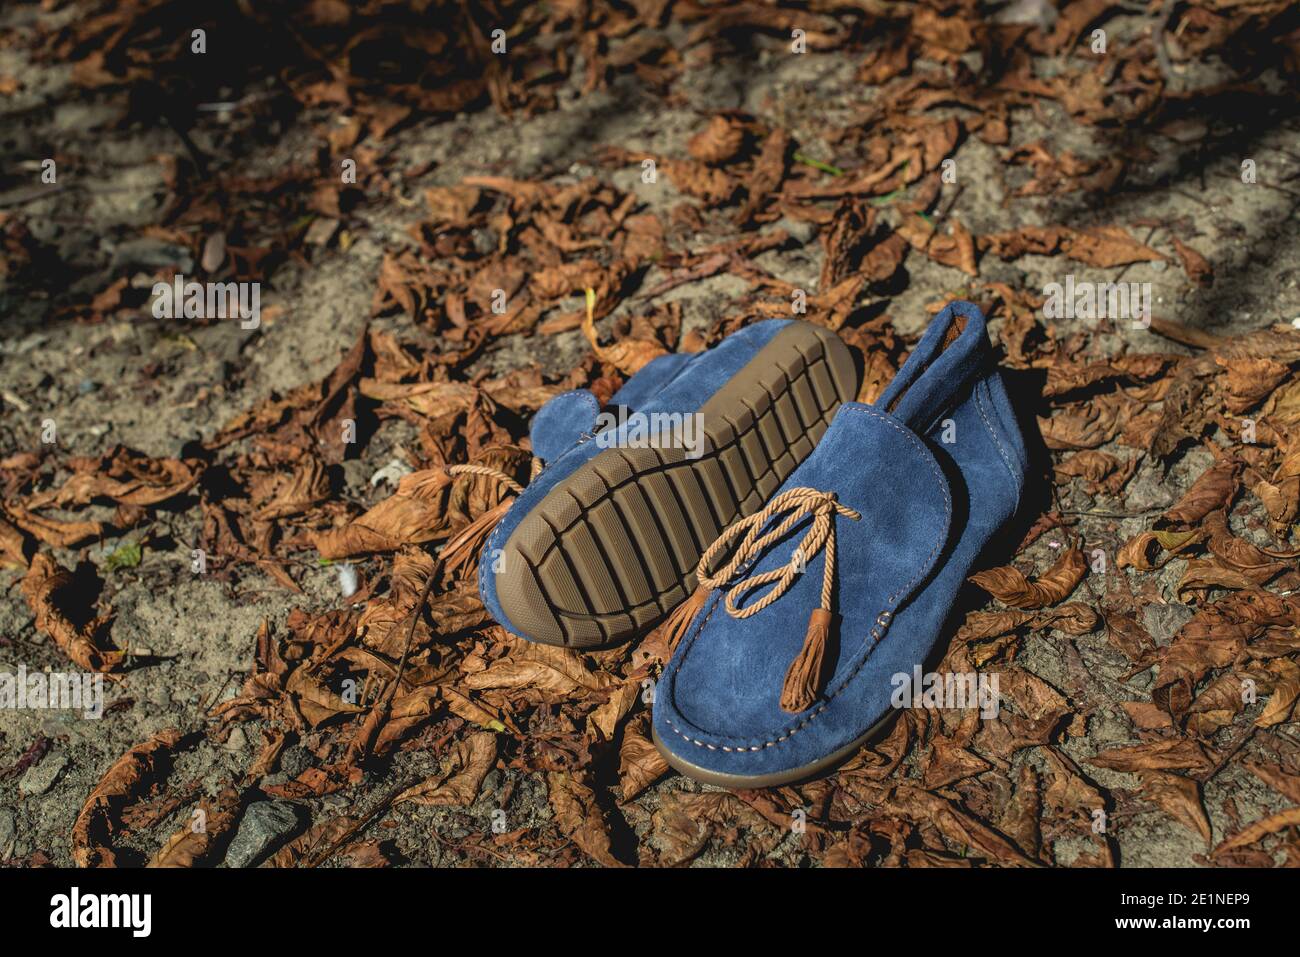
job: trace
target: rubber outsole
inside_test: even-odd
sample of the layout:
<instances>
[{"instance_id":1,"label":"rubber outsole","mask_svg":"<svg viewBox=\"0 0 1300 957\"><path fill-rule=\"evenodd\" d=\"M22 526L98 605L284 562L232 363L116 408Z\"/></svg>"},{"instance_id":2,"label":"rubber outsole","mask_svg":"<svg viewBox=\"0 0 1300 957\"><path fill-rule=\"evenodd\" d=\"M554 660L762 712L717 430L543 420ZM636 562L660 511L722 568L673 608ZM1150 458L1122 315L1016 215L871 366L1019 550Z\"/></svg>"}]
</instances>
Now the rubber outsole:
<instances>
[{"instance_id":1,"label":"rubber outsole","mask_svg":"<svg viewBox=\"0 0 1300 957\"><path fill-rule=\"evenodd\" d=\"M782 786L806 781L833 769L848 759L878 735L895 715L891 711L852 742L814 763L792 770L761 775L747 776L722 773L699 767L683 759L664 745L656 729L652 728L652 740L669 765L682 774L700 782L732 790L756 789Z\"/></svg>"},{"instance_id":2,"label":"rubber outsole","mask_svg":"<svg viewBox=\"0 0 1300 957\"><path fill-rule=\"evenodd\" d=\"M520 522L503 547L496 579L497 597L508 620L523 635L538 642L573 647L593 647L618 643L647 632L696 587L695 569L702 553L729 524L758 510L818 443L840 403L856 398L858 376L850 351L833 332L810 323L795 322L784 327L702 407L703 453L692 459L685 448L614 447L602 451L561 482Z\"/></svg>"}]
</instances>

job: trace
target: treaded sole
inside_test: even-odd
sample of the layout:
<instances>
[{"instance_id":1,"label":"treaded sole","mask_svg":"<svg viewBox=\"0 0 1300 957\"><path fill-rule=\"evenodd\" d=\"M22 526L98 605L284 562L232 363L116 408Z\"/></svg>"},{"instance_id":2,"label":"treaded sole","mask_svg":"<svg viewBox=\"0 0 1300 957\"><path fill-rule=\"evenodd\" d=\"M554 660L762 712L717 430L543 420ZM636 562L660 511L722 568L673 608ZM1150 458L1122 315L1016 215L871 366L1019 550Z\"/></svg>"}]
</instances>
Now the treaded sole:
<instances>
[{"instance_id":1,"label":"treaded sole","mask_svg":"<svg viewBox=\"0 0 1300 957\"><path fill-rule=\"evenodd\" d=\"M704 454L691 459L684 448L611 448L601 452L550 491L511 534L502 551L496 581L497 597L511 625L533 641L573 647L613 645L648 631L696 587L695 569L701 555L727 525L758 510L814 448L841 403L856 398L857 372L848 348L831 330L798 320L784 327L701 408Z\"/></svg>"}]
</instances>

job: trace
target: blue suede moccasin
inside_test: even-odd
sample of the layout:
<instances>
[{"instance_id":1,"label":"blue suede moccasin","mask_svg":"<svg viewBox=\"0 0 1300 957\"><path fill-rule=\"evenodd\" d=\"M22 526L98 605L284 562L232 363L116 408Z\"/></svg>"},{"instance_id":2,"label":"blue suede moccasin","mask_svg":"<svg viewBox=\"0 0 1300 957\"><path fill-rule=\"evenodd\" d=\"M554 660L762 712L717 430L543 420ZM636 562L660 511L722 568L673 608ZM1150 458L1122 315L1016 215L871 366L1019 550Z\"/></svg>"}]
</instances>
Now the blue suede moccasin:
<instances>
[{"instance_id":1,"label":"blue suede moccasin","mask_svg":"<svg viewBox=\"0 0 1300 957\"><path fill-rule=\"evenodd\" d=\"M759 509L815 447L841 403L855 398L860 378L849 350L833 332L801 320L766 320L746 327L705 352L660 356L634 375L603 410L591 392L579 390L558 395L537 412L531 428L532 449L546 465L508 510L485 544L479 568L479 591L490 614L511 633L539 642L578 647L606 645L646 633L695 589L695 568L704 549L729 525Z\"/></svg>"},{"instance_id":2,"label":"blue suede moccasin","mask_svg":"<svg viewBox=\"0 0 1300 957\"><path fill-rule=\"evenodd\" d=\"M775 786L809 777L846 759L889 718L897 674L910 674L935 647L960 589L978 555L1018 508L1027 467L1025 447L987 338L983 315L971 303L953 302L938 315L887 390L875 404L844 403L813 453L788 477L766 507L731 525L701 559L698 590L681 615L681 637L656 690L653 712L654 740L675 769L706 782L736 788Z\"/></svg>"}]
</instances>

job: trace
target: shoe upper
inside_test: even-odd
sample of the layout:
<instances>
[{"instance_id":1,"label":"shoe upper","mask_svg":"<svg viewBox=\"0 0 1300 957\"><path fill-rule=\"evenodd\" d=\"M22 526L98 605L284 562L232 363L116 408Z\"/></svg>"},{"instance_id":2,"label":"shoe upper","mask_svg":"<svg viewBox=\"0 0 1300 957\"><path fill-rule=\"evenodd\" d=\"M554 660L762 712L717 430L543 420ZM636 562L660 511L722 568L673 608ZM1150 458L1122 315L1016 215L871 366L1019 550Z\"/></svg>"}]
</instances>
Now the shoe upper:
<instances>
[{"instance_id":1,"label":"shoe upper","mask_svg":"<svg viewBox=\"0 0 1300 957\"><path fill-rule=\"evenodd\" d=\"M596 397L586 390L576 390L554 397L536 413L530 432L534 450L546 466L530 483L494 529L483 550L478 573L479 592L486 607L495 620L513 634L520 634L503 610L496 591L496 574L493 567L497 555L524 517L544 499L554 487L607 448L618 445L629 424L616 422L608 442L595 442L601 411ZM791 320L765 320L740 329L711 349L695 354L675 354L659 357L637 372L612 398L610 406L645 413L696 413Z\"/></svg>"},{"instance_id":2,"label":"shoe upper","mask_svg":"<svg viewBox=\"0 0 1300 957\"><path fill-rule=\"evenodd\" d=\"M600 403L589 389L576 389L555 396L537 411L530 428L530 438L534 455L548 463L596 432L599 423ZM636 411L651 401L674 377L683 372L696 360L708 353L676 353L657 357L640 370L611 398L610 405Z\"/></svg>"},{"instance_id":3,"label":"shoe upper","mask_svg":"<svg viewBox=\"0 0 1300 957\"><path fill-rule=\"evenodd\" d=\"M788 478L778 493L802 486L836 494L837 501L861 514L860 520L835 518L835 627L828 647L821 695L805 711L791 714L780 707L783 679L802 646L811 611L819 606L825 551L807 557L807 568L778 599L746 619L728 614L721 589L711 594L668 663L656 692L653 721L661 743L691 764L725 773L762 775L806 766L853 742L887 713L895 675L921 663L936 642L966 573L985 544L1017 508L1026 469L1024 446L998 372L994 369L982 314L969 303L953 303L938 316L892 384L875 404L845 403L814 451ZM760 554L734 580L751 580L786 565L812 519L806 517ZM944 341L958 317L966 328L944 349Z\"/></svg>"}]
</instances>

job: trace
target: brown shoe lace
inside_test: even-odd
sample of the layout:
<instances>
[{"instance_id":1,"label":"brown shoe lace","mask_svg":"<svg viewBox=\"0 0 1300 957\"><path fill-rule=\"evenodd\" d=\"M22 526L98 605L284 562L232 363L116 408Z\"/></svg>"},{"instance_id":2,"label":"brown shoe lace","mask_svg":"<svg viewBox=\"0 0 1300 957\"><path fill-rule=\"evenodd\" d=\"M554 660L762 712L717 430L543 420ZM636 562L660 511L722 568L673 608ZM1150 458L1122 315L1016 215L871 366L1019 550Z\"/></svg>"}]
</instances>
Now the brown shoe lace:
<instances>
[{"instance_id":1,"label":"brown shoe lace","mask_svg":"<svg viewBox=\"0 0 1300 957\"><path fill-rule=\"evenodd\" d=\"M522 494L524 488L511 477L499 469L488 466L473 464L454 464L445 467L447 474L453 476L464 474L476 475L491 478L506 486L517 495ZM530 480L535 479L541 470L542 464L541 459L535 458L532 461Z\"/></svg>"},{"instance_id":2,"label":"brown shoe lace","mask_svg":"<svg viewBox=\"0 0 1300 957\"><path fill-rule=\"evenodd\" d=\"M825 550L820 606L812 611L804 644L787 673L779 705L787 712L797 713L807 709L816 700L822 686L826 647L833 618L831 607L836 561L836 538L834 518L838 515L857 521L861 513L837 501L835 494L801 486L781 493L758 512L730 525L704 553L697 568L700 590L730 587L725 598L726 611L734 618L745 619L762 611L785 594L818 551ZM810 514L814 520L786 565L758 574L737 576L743 568ZM742 534L730 561L710 575L709 564ZM741 607L744 596L767 585L771 586L758 600ZM785 516L768 532L762 530L776 516Z\"/></svg>"}]
</instances>

